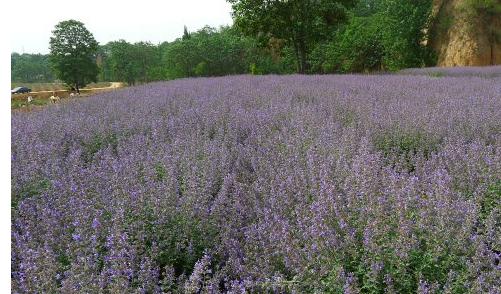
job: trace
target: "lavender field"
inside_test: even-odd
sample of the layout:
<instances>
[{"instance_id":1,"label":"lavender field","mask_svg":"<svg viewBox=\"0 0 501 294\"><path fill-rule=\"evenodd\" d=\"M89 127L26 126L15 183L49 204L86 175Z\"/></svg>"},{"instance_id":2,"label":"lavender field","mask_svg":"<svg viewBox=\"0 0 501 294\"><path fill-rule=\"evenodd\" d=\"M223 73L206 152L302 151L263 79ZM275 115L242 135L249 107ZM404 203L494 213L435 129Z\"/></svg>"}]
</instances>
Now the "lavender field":
<instances>
[{"instance_id":1,"label":"lavender field","mask_svg":"<svg viewBox=\"0 0 501 294\"><path fill-rule=\"evenodd\" d=\"M453 77L465 77L469 76L489 78L501 77L501 64L496 66L482 67L481 66L455 67L439 67L417 68L412 68L401 70L398 74L417 75L426 75L434 77L440 77L444 76Z\"/></svg>"},{"instance_id":2,"label":"lavender field","mask_svg":"<svg viewBox=\"0 0 501 294\"><path fill-rule=\"evenodd\" d=\"M240 76L175 80L124 89L27 113L12 113L12 286L16 293L501 293L501 76L442 77L438 79L426 75L334 76L291 76Z\"/></svg>"}]
</instances>

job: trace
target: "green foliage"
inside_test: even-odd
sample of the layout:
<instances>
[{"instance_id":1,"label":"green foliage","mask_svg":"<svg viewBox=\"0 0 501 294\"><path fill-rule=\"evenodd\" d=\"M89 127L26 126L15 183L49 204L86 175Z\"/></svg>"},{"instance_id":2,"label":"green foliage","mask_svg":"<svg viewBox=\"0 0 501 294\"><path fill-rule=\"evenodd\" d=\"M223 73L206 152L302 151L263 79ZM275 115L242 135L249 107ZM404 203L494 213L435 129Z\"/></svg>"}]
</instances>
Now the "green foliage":
<instances>
[{"instance_id":1,"label":"green foliage","mask_svg":"<svg viewBox=\"0 0 501 294\"><path fill-rule=\"evenodd\" d=\"M154 252L153 258L160 269L170 265L174 268L176 276L183 274L189 275L193 269L194 265L203 255L206 249L211 249L217 237L217 231L215 226L206 220L203 222L196 216L189 217L184 213L178 211L173 207L172 211L164 218L161 221L155 218L153 212L154 207L149 204L141 203L142 213L138 214L128 210L125 217L125 225L129 228L130 232L131 238L136 239L137 237L138 246L142 246L146 252ZM154 245L156 250L151 250ZM140 227L136 226L141 223Z\"/></svg>"},{"instance_id":2,"label":"green foliage","mask_svg":"<svg viewBox=\"0 0 501 294\"><path fill-rule=\"evenodd\" d=\"M161 59L161 54L158 49L158 47L148 42L138 42L134 44L134 47L138 64L138 71L139 75L138 80L142 83L146 83L152 81L161 79L161 69L160 71L159 66Z\"/></svg>"},{"instance_id":3,"label":"green foliage","mask_svg":"<svg viewBox=\"0 0 501 294\"><path fill-rule=\"evenodd\" d=\"M437 28L441 31L446 32L453 26L454 22L455 21L453 16L451 15L447 15L449 16L445 16L441 17L436 20L436 24Z\"/></svg>"},{"instance_id":4,"label":"green foliage","mask_svg":"<svg viewBox=\"0 0 501 294\"><path fill-rule=\"evenodd\" d=\"M437 72L433 72L429 74L430 77L439 78L444 76L446 75L442 72L438 71Z\"/></svg>"},{"instance_id":5,"label":"green foliage","mask_svg":"<svg viewBox=\"0 0 501 294\"><path fill-rule=\"evenodd\" d=\"M39 195L48 190L51 186L51 182L47 179L36 179L26 184L18 191L11 194L11 208L16 209L20 201Z\"/></svg>"},{"instance_id":6,"label":"green foliage","mask_svg":"<svg viewBox=\"0 0 501 294\"><path fill-rule=\"evenodd\" d=\"M375 141L375 146L377 150L382 151L384 155L395 154L403 155L408 154L414 154L421 152L428 155L435 150L438 143L435 139L430 137L423 133L418 131L412 132L394 131L396 132L388 132L377 137Z\"/></svg>"},{"instance_id":7,"label":"green foliage","mask_svg":"<svg viewBox=\"0 0 501 294\"><path fill-rule=\"evenodd\" d=\"M16 109L25 107L29 107L30 105L39 106L43 106L48 104L51 102L47 99L42 99L36 98L30 103L29 103L24 99L11 99L11 109Z\"/></svg>"},{"instance_id":8,"label":"green foliage","mask_svg":"<svg viewBox=\"0 0 501 294\"><path fill-rule=\"evenodd\" d=\"M223 27L218 30L210 27L206 27L196 32L190 34L190 38L179 39L167 45L163 54L163 60L166 70L166 78L171 79L184 77L203 76L216 76L246 73L251 63L255 60L260 60L255 56L260 52L257 52L255 44L253 40L242 36L235 30L229 27Z\"/></svg>"},{"instance_id":9,"label":"green foliage","mask_svg":"<svg viewBox=\"0 0 501 294\"><path fill-rule=\"evenodd\" d=\"M185 40L189 39L191 36L186 26L186 24L184 27L182 39Z\"/></svg>"},{"instance_id":10,"label":"green foliage","mask_svg":"<svg viewBox=\"0 0 501 294\"><path fill-rule=\"evenodd\" d=\"M55 71L58 78L78 91L90 82L96 82L99 70L96 61L96 56L98 44L91 33L86 29L83 23L73 20L63 21L57 24L50 40L50 61Z\"/></svg>"},{"instance_id":11,"label":"green foliage","mask_svg":"<svg viewBox=\"0 0 501 294\"><path fill-rule=\"evenodd\" d=\"M196 262L202 257L205 250L212 247L213 241L216 237L216 230L209 224L203 224L195 219L190 219L179 215L174 217L167 223L159 226L155 231L160 232L157 236L158 240L158 244L160 252L158 256L157 263L161 268L167 265L173 266L177 274L185 273L190 275ZM183 243L186 246L178 246Z\"/></svg>"},{"instance_id":12,"label":"green foliage","mask_svg":"<svg viewBox=\"0 0 501 294\"><path fill-rule=\"evenodd\" d=\"M81 143L83 148L82 156L82 160L86 163L90 163L93 159L95 154L101 150L106 148L111 147L114 154L118 153L117 152L118 144L118 137L115 133L111 133L106 135L100 134L94 136L88 141Z\"/></svg>"},{"instance_id":13,"label":"green foliage","mask_svg":"<svg viewBox=\"0 0 501 294\"><path fill-rule=\"evenodd\" d=\"M207 76L208 72L208 67L206 62L204 61L201 62L196 65L194 72L196 76Z\"/></svg>"},{"instance_id":14,"label":"green foliage","mask_svg":"<svg viewBox=\"0 0 501 294\"><path fill-rule=\"evenodd\" d=\"M337 60L337 64L332 65L342 72L359 72L380 70L383 69L383 62L384 50L382 28L382 20L380 16L376 15L371 17L353 17L337 41L335 45L330 47L333 57Z\"/></svg>"},{"instance_id":15,"label":"green foliage","mask_svg":"<svg viewBox=\"0 0 501 294\"><path fill-rule=\"evenodd\" d=\"M137 83L144 83L161 80L165 79L164 70L164 66L162 63L162 52L166 43L156 46L148 42L138 42L133 44L123 40L118 40L106 44L99 48L100 64L101 72L100 79L125 82L129 85L134 85Z\"/></svg>"},{"instance_id":16,"label":"green foliage","mask_svg":"<svg viewBox=\"0 0 501 294\"><path fill-rule=\"evenodd\" d=\"M468 13L478 16L486 15L493 16L498 16L501 12L501 3L497 0L466 0L463 4L463 9Z\"/></svg>"},{"instance_id":17,"label":"green foliage","mask_svg":"<svg viewBox=\"0 0 501 294\"><path fill-rule=\"evenodd\" d=\"M294 73L296 70L295 61L294 61L287 57L286 52L288 48L284 48L281 53L285 56L281 56L279 60L275 61L272 56L268 55L267 51L262 51L256 48L256 52L251 57L252 62L249 67L249 72L254 75L273 74L285 74Z\"/></svg>"},{"instance_id":18,"label":"green foliage","mask_svg":"<svg viewBox=\"0 0 501 294\"><path fill-rule=\"evenodd\" d=\"M120 40L115 42L108 43L110 55L107 60L110 65L111 71L116 80L125 82L130 85L134 85L136 81L139 76L139 66L137 58L137 54L135 49L133 45L129 43L124 40Z\"/></svg>"},{"instance_id":19,"label":"green foliage","mask_svg":"<svg viewBox=\"0 0 501 294\"><path fill-rule=\"evenodd\" d=\"M420 0L416 1L410 0L399 1L393 0L384 0L381 13L384 19L383 36L383 43L385 50L385 57L383 61L388 69L394 71L402 68L411 67L419 67L426 65L430 58L430 49L423 45L424 35L424 31L429 25L432 4L432 0Z\"/></svg>"},{"instance_id":20,"label":"green foliage","mask_svg":"<svg viewBox=\"0 0 501 294\"><path fill-rule=\"evenodd\" d=\"M400 1L387 0L371 1L366 0L360 2L352 12L347 24L339 30L334 38L330 41L320 45L313 61L313 69L322 72L348 72L393 71L408 67L418 67L433 63L433 57L430 49L423 44L425 37L424 31L430 19L431 7L431 0L412 1L408 0Z\"/></svg>"},{"instance_id":21,"label":"green foliage","mask_svg":"<svg viewBox=\"0 0 501 294\"><path fill-rule=\"evenodd\" d=\"M120 39L99 47L82 23L72 20L59 23L51 40L51 51L50 60L59 78L77 90L95 79L99 69L99 81L122 81L131 85L159 80L201 76L217 76L248 73L254 74L318 73L392 71L407 67L416 67L433 64L435 60L432 52L425 44L427 30L430 22L431 0L323 0L319 1L307 0L278 1L228 0L233 7L234 26L216 29L207 26L195 32L189 32L185 26L181 37L172 42L155 45L146 42L130 43ZM47 69L48 59L41 55L20 55L13 52L11 69L13 81L39 81L52 79L51 73ZM499 5L492 0L469 0L466 6L480 16L496 16L499 12Z\"/></svg>"},{"instance_id":22,"label":"green foliage","mask_svg":"<svg viewBox=\"0 0 501 294\"><path fill-rule=\"evenodd\" d=\"M228 0L232 5L235 25L246 35L256 37L261 44L266 44L271 37L285 40L290 47L294 48L295 56L297 63L297 71L302 74L309 70L308 56L314 46L313 45L329 36L332 29L341 22L345 20L347 8L351 6L354 1L346 0L326 0L318 1L304 0L282 1L277 0L271 1L259 0L261 1L247 0Z\"/></svg>"},{"instance_id":23,"label":"green foliage","mask_svg":"<svg viewBox=\"0 0 501 294\"><path fill-rule=\"evenodd\" d=\"M250 72L252 75L256 75L259 74L258 71L257 67L255 63L251 63L250 68Z\"/></svg>"},{"instance_id":24,"label":"green foliage","mask_svg":"<svg viewBox=\"0 0 501 294\"><path fill-rule=\"evenodd\" d=\"M156 164L154 168L155 168L155 179L158 181L162 181L166 176L167 175L165 167L160 163L159 163L157 164Z\"/></svg>"},{"instance_id":25,"label":"green foliage","mask_svg":"<svg viewBox=\"0 0 501 294\"><path fill-rule=\"evenodd\" d=\"M376 135L374 142L374 147L383 154L389 164L394 164L403 158L403 168L409 171L413 171L415 167L413 161L413 157L418 154L422 154L426 158L430 156L432 152L436 151L440 142L440 140L425 133L420 131L412 131L412 132L400 130L395 130Z\"/></svg>"},{"instance_id":26,"label":"green foliage","mask_svg":"<svg viewBox=\"0 0 501 294\"><path fill-rule=\"evenodd\" d=\"M454 293L467 293L465 288L468 271L465 261L461 257L461 252L456 252L444 244L437 247L433 238L425 238L425 234L414 232L417 236L419 241L406 257L399 256L394 248L382 246L385 242L392 243L391 239L395 237L390 234L378 241L385 250L376 253L371 252L364 245L362 241L358 240L356 246L344 252L335 252L330 263L331 271L321 279L322 291L326 293L338 293L342 292L346 276L349 272L355 277L362 293L383 293L388 290L387 277L391 277L393 290L397 293L417 293L420 279L425 280L431 283L436 282L443 286L448 280ZM380 268L374 271L368 260L376 261L380 264ZM451 270L455 273L455 277L448 277ZM360 240L362 233L358 231L359 238Z\"/></svg>"},{"instance_id":27,"label":"green foliage","mask_svg":"<svg viewBox=\"0 0 501 294\"><path fill-rule=\"evenodd\" d=\"M501 179L489 186L485 195L480 198L480 221L483 222L490 214L495 208L501 209Z\"/></svg>"},{"instance_id":28,"label":"green foliage","mask_svg":"<svg viewBox=\"0 0 501 294\"><path fill-rule=\"evenodd\" d=\"M49 56L40 54L25 54L11 53L11 82L50 82L54 80L54 76L51 70L49 62Z\"/></svg>"}]
</instances>

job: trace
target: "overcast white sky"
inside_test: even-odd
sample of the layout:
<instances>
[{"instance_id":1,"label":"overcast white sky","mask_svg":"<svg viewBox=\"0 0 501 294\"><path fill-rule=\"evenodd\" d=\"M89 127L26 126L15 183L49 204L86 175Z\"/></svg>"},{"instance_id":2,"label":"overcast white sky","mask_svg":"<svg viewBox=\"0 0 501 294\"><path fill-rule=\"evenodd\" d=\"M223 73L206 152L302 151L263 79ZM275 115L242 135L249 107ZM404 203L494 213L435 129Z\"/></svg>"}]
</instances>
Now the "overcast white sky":
<instances>
[{"instance_id":1,"label":"overcast white sky","mask_svg":"<svg viewBox=\"0 0 501 294\"><path fill-rule=\"evenodd\" d=\"M9 30L11 34L11 51L22 53L49 53L49 40L54 26L62 20L75 19L84 23L101 45L113 40L124 39L130 42L143 41L149 41L155 44L165 41L172 41L182 35L185 24L189 31L194 31L208 25L216 27L233 23L230 15L231 7L225 0L165 0L161 1L147 0L125 1L109 0L58 0L52 1L20 0L10 1L8 9L11 18Z\"/></svg>"}]
</instances>

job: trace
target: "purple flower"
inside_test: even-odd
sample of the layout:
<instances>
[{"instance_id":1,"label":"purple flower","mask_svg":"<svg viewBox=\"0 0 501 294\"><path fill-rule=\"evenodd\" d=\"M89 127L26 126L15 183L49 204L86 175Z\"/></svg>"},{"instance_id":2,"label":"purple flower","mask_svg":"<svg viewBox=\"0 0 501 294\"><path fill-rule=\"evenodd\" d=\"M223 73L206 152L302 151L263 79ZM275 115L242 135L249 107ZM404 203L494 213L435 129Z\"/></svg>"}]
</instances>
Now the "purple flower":
<instances>
[{"instance_id":1,"label":"purple flower","mask_svg":"<svg viewBox=\"0 0 501 294\"><path fill-rule=\"evenodd\" d=\"M80 234L72 234L72 238L73 240L78 242L81 241L81 237Z\"/></svg>"},{"instance_id":2,"label":"purple flower","mask_svg":"<svg viewBox=\"0 0 501 294\"><path fill-rule=\"evenodd\" d=\"M501 185L501 85L498 67L446 69L453 77L432 78L426 75L442 69L410 70L412 75L239 76L176 80L132 87L26 113L12 113L12 165L11 276L13 293L98 292L123 293L216 292L244 293L279 292L295 293L432 292L460 289L486 294L500 288L498 242L500 213L495 201Z\"/></svg>"}]
</instances>

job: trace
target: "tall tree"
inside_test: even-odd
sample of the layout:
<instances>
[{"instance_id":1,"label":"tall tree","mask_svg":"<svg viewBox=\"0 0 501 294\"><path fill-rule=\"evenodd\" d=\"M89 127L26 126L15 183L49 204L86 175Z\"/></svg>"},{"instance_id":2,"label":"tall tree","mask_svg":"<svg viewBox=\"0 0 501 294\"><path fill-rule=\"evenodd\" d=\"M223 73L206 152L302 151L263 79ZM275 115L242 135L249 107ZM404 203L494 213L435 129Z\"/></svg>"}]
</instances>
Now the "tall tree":
<instances>
[{"instance_id":1,"label":"tall tree","mask_svg":"<svg viewBox=\"0 0 501 294\"><path fill-rule=\"evenodd\" d=\"M111 42L106 46L109 46L110 50L109 62L114 78L120 81L123 81L130 85L134 85L140 76L140 63L138 59L139 55L134 45L129 43L124 40L117 41Z\"/></svg>"},{"instance_id":2,"label":"tall tree","mask_svg":"<svg viewBox=\"0 0 501 294\"><path fill-rule=\"evenodd\" d=\"M50 60L58 78L74 89L79 92L80 88L85 87L88 83L97 81L97 77L99 70L96 61L96 56L98 45L92 34L86 28L83 23L75 20L60 21L56 26L53 35L50 39Z\"/></svg>"},{"instance_id":3,"label":"tall tree","mask_svg":"<svg viewBox=\"0 0 501 294\"><path fill-rule=\"evenodd\" d=\"M155 71L157 66L156 65L160 63L160 59L161 57L156 46L148 42L138 42L133 45L137 56L138 71L139 77L140 82L145 83L149 82L153 80L157 79Z\"/></svg>"},{"instance_id":4,"label":"tall tree","mask_svg":"<svg viewBox=\"0 0 501 294\"><path fill-rule=\"evenodd\" d=\"M188 30L186 25L185 25L183 30L183 34L182 39L185 40L189 39L190 38L190 34Z\"/></svg>"},{"instance_id":5,"label":"tall tree","mask_svg":"<svg viewBox=\"0 0 501 294\"><path fill-rule=\"evenodd\" d=\"M347 8L353 4L354 0L291 0L287 1L277 0L226 0L232 4L234 24L246 34L256 36L262 39L268 39L272 37L286 40L294 48L296 56L298 72L303 73L307 72L308 68L308 55L316 42L327 37L335 26L345 19Z\"/></svg>"}]
</instances>

